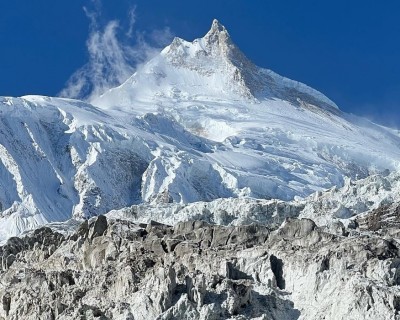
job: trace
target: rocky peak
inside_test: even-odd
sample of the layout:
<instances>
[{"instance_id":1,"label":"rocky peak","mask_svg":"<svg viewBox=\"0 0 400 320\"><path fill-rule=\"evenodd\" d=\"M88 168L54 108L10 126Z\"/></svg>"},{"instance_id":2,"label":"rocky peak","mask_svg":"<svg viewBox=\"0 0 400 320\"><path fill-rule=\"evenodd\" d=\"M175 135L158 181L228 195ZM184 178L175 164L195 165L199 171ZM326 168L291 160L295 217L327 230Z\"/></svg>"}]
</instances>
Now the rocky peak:
<instances>
[{"instance_id":1,"label":"rocky peak","mask_svg":"<svg viewBox=\"0 0 400 320\"><path fill-rule=\"evenodd\" d=\"M162 51L162 55L164 55L170 63L177 67L195 70L201 74L206 75L213 74L218 66L228 76L229 82L229 88L235 87L234 91L247 98L253 98L253 94L261 85L253 89L255 83L254 76L257 72L257 68L240 50L232 41L227 30L218 20L214 19L211 28L203 38L197 39L192 42L186 41L180 38L175 38L169 46Z\"/></svg>"},{"instance_id":2,"label":"rocky peak","mask_svg":"<svg viewBox=\"0 0 400 320\"><path fill-rule=\"evenodd\" d=\"M218 20L214 19L211 28L207 34L202 38L205 49L212 55L217 56L228 59L231 63L240 68L247 67L250 65L253 65L241 51L233 42L227 30Z\"/></svg>"},{"instance_id":3,"label":"rocky peak","mask_svg":"<svg viewBox=\"0 0 400 320\"><path fill-rule=\"evenodd\" d=\"M214 19L210 30L203 38L205 46L213 53L225 54L229 54L235 47L226 28L221 24L220 24L218 20Z\"/></svg>"},{"instance_id":4,"label":"rocky peak","mask_svg":"<svg viewBox=\"0 0 400 320\"><path fill-rule=\"evenodd\" d=\"M168 47L167 51L168 55L184 54L188 54L187 49L195 44L201 43L200 47L194 50L205 50L209 54L213 55L211 56L229 57L233 51L239 51L232 41L228 32L224 26L218 22L218 20L214 19L211 28L208 32L203 38L194 40L193 43L188 42L180 38L175 37L172 42Z\"/></svg>"},{"instance_id":5,"label":"rocky peak","mask_svg":"<svg viewBox=\"0 0 400 320\"><path fill-rule=\"evenodd\" d=\"M214 33L218 33L223 32L227 33L227 31L225 27L216 19L214 19L212 23L211 30L210 28L209 34Z\"/></svg>"}]
</instances>

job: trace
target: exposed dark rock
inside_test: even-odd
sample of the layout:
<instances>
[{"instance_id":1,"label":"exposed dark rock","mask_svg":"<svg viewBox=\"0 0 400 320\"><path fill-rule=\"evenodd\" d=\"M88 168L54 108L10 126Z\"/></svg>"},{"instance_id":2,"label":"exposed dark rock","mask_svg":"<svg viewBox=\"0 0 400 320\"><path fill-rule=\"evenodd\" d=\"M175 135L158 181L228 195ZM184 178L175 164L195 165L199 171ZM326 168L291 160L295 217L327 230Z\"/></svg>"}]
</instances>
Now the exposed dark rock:
<instances>
[{"instance_id":1,"label":"exposed dark rock","mask_svg":"<svg viewBox=\"0 0 400 320\"><path fill-rule=\"evenodd\" d=\"M97 217L95 221L92 229L90 238L93 239L97 237L102 236L107 230L108 225L107 218L103 215L101 215ZM84 230L85 229L85 225L82 229Z\"/></svg>"},{"instance_id":2,"label":"exposed dark rock","mask_svg":"<svg viewBox=\"0 0 400 320\"><path fill-rule=\"evenodd\" d=\"M343 318L346 314L358 320L368 312L386 318L399 313L400 260L398 243L394 239L365 235L353 238L334 235L319 228L309 219L290 219L274 232L260 225L222 227L199 221L179 223L174 227L154 222L144 225L139 225L129 221L109 220L101 216L81 225L73 235L67 238L49 228L41 228L22 238L13 238L0 248L2 263L0 293L3 303L0 309L0 319L153 319L297 319L301 316L308 319L319 319L321 312L326 312L326 319Z\"/></svg>"},{"instance_id":3,"label":"exposed dark rock","mask_svg":"<svg viewBox=\"0 0 400 320\"><path fill-rule=\"evenodd\" d=\"M282 290L285 289L285 281L283 275L283 261L275 256L271 254L270 259L271 269L275 277L277 287Z\"/></svg>"}]
</instances>

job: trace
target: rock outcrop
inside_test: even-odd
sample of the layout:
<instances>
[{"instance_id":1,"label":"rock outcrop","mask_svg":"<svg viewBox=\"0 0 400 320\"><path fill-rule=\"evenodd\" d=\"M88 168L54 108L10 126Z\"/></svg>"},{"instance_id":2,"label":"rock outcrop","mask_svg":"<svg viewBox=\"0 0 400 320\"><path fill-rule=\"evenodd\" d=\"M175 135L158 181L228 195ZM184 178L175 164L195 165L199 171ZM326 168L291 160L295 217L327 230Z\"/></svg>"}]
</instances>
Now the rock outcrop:
<instances>
[{"instance_id":1,"label":"rock outcrop","mask_svg":"<svg viewBox=\"0 0 400 320\"><path fill-rule=\"evenodd\" d=\"M41 228L22 238L12 238L1 248L0 319L213 319L400 319L400 245L395 239L382 237L374 233L363 235L357 230L345 230L344 235L325 231L308 219L288 219L276 230L258 224L224 227L201 221L189 221L170 226L154 222L139 224L124 220L109 219L102 216L85 222L71 235L65 236L49 228Z\"/></svg>"}]
</instances>

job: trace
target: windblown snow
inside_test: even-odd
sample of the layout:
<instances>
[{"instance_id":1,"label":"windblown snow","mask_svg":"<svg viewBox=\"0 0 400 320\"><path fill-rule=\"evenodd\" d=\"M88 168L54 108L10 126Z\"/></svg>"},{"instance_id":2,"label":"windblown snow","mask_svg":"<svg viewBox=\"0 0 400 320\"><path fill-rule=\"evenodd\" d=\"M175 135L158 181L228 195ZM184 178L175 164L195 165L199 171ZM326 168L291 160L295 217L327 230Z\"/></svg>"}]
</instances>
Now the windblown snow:
<instances>
[{"instance_id":1,"label":"windblown snow","mask_svg":"<svg viewBox=\"0 0 400 320\"><path fill-rule=\"evenodd\" d=\"M19 98L4 97L0 99L0 241L42 224L92 216L139 204L156 204L173 202L178 205L221 198L250 198L291 200L334 186L342 186L346 178L359 179L377 173L399 169L400 137L396 131L343 112L323 94L301 83L284 78L271 71L256 66L234 45L226 29L215 20L209 32L202 38L190 42L177 38L154 58L139 68L135 74L119 87L110 90L90 104L75 100L37 96L27 96Z\"/></svg>"}]
</instances>

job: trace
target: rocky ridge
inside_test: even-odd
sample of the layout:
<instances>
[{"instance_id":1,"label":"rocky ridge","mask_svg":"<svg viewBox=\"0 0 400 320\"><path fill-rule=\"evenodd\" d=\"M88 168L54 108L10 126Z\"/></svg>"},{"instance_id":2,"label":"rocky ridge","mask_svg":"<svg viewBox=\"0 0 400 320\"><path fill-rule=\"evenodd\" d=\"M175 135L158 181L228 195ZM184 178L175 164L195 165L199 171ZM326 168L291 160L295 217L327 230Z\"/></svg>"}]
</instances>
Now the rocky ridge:
<instances>
[{"instance_id":1,"label":"rocky ridge","mask_svg":"<svg viewBox=\"0 0 400 320\"><path fill-rule=\"evenodd\" d=\"M310 219L287 218L278 229L256 224L241 226L219 226L200 221L181 222L173 226L153 222L142 224L100 216L84 222L68 235L63 235L47 227L40 228L22 238L11 238L1 248L0 319L346 319L400 319L400 244L396 239L373 232L347 228L339 222L329 229L319 227Z\"/></svg>"}]
</instances>

